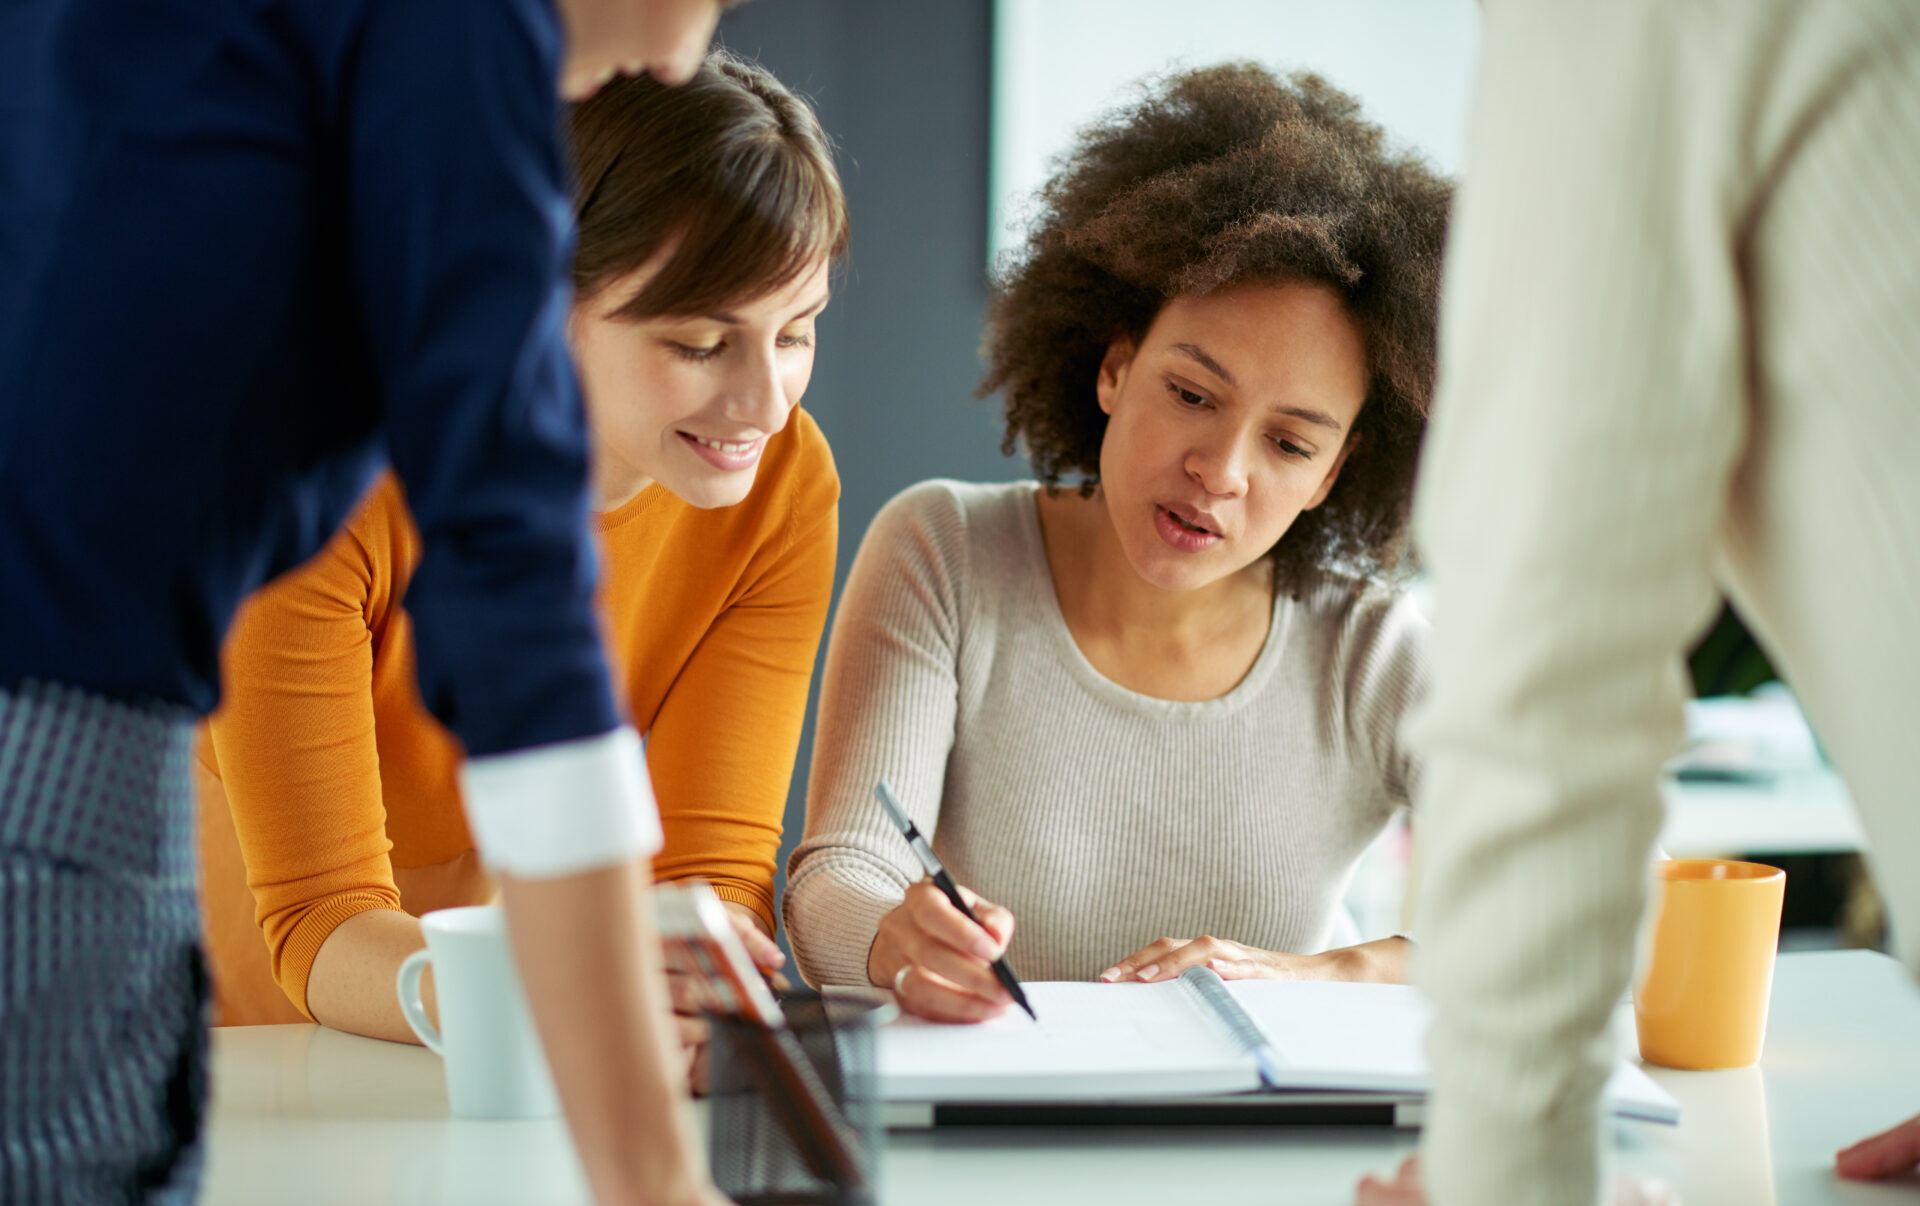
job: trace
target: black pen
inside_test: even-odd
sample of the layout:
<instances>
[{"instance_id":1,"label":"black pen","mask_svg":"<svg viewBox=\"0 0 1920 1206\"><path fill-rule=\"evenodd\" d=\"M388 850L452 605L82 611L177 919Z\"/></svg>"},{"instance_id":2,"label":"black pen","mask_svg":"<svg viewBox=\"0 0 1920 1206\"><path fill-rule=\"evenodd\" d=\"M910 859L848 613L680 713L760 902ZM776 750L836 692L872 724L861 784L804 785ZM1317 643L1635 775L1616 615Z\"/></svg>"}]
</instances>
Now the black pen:
<instances>
[{"instance_id":1,"label":"black pen","mask_svg":"<svg viewBox=\"0 0 1920 1206\"><path fill-rule=\"evenodd\" d=\"M953 880L927 842L894 797L888 785L884 781L875 785L874 794L891 819L899 828L934 884L943 892L958 911L970 921L986 929L965 902ZM1037 1022L1037 1017L1013 971L1003 956L992 962L991 967L999 981L1015 1002Z\"/></svg>"}]
</instances>

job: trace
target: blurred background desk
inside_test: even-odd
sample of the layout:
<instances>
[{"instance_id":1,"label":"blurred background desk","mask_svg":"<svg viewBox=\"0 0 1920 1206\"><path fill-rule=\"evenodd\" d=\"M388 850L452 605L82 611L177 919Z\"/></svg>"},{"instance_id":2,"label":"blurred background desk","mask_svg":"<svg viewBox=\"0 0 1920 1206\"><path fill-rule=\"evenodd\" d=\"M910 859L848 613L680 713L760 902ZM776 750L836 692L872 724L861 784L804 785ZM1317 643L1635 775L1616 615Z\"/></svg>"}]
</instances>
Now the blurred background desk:
<instances>
[{"instance_id":1,"label":"blurred background desk","mask_svg":"<svg viewBox=\"0 0 1920 1206\"><path fill-rule=\"evenodd\" d=\"M1831 769L1823 766L1780 775L1759 783L1712 783L1666 780L1663 786L1668 815L1660 839L1662 847L1674 858L1711 857L1743 852L1765 852L1771 854L1845 854L1860 851L1865 840L1845 785Z\"/></svg>"},{"instance_id":2,"label":"blurred background desk","mask_svg":"<svg viewBox=\"0 0 1920 1206\"><path fill-rule=\"evenodd\" d=\"M216 1029L211 1153L202 1206L423 1206L583 1206L588 1199L560 1121L486 1122L449 1119L438 1058L420 1049L349 1036L312 1026ZM1670 1178L1689 1206L1824 1206L1837 1203L1916 1202L1914 1191L1838 1184L1828 1170L1835 1148L1920 1109L1920 996L1894 961L1865 951L1784 955L1779 965L1766 1056L1757 1071L1654 1074L1683 1103L1682 1125L1620 1124L1615 1148L1621 1165ZM895 1133L889 1145L882 1202L929 1206L1054 1206L1061 1201L1098 1200L1111 1206L1163 1206L1201 1196L1211 1205L1346 1204L1361 1173L1390 1170L1416 1141L1410 1131L1300 1128L1193 1128Z\"/></svg>"},{"instance_id":3,"label":"blurred background desk","mask_svg":"<svg viewBox=\"0 0 1920 1206\"><path fill-rule=\"evenodd\" d=\"M1673 858L1752 857L1789 870L1789 902L1783 940L1787 949L1879 945L1881 924L1878 901L1856 856L1864 848L1864 835L1845 785L1829 766L1816 765L1742 782L1701 782L1666 777L1661 784L1667 810L1659 845ZM1371 939L1418 927L1406 903L1413 849L1405 818L1398 818L1363 856L1350 883L1346 903L1361 939Z\"/></svg>"}]
</instances>

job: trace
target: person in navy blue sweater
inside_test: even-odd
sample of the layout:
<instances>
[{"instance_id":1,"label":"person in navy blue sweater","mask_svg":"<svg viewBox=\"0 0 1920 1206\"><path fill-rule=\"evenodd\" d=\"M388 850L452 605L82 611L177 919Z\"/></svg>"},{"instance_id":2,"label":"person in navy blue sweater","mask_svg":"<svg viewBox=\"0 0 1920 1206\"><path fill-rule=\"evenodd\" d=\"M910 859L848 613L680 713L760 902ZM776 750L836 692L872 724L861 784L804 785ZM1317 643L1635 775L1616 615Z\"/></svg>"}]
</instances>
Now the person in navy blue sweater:
<instances>
[{"instance_id":1,"label":"person in navy blue sweater","mask_svg":"<svg viewBox=\"0 0 1920 1206\"><path fill-rule=\"evenodd\" d=\"M605 1202L718 1203L674 1108L675 1056L643 882L658 829L636 737L617 713L594 624L582 405L563 337L571 227L556 90L581 97L615 70L648 70L673 83L698 67L720 0L456 0L17 0L0 6L0 1201L187 1203L199 1178L206 1044L188 769L191 722L217 704L219 642L242 596L317 550L383 463L398 471L426 548L405 604L417 620L422 698L466 746L463 786L477 845L496 870L527 988L594 1192Z\"/></svg>"}]
</instances>

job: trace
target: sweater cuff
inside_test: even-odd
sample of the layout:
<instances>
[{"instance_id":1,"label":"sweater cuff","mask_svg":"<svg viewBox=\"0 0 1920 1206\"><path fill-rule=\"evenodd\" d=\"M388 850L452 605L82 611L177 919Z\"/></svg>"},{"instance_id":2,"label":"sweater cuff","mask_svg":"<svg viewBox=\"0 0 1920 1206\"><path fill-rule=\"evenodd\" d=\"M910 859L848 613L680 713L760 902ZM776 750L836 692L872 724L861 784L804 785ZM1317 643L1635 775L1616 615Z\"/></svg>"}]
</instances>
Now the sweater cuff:
<instances>
[{"instance_id":1,"label":"sweater cuff","mask_svg":"<svg viewBox=\"0 0 1920 1206\"><path fill-rule=\"evenodd\" d=\"M826 985L868 986L867 961L881 919L902 902L907 884L893 882L857 860L835 861L838 865L815 865L810 861L798 882L791 878L783 906L789 939L797 968L806 984L817 989Z\"/></svg>"},{"instance_id":2,"label":"sweater cuff","mask_svg":"<svg viewBox=\"0 0 1920 1206\"><path fill-rule=\"evenodd\" d=\"M777 922L764 894L732 885L701 881L706 883L721 901L736 904L748 909L765 924L769 935L777 935Z\"/></svg>"},{"instance_id":3,"label":"sweater cuff","mask_svg":"<svg viewBox=\"0 0 1920 1206\"><path fill-rule=\"evenodd\" d=\"M403 912L394 896L374 891L353 891L323 899L295 925L276 954L273 969L276 980L291 1003L310 1020L316 1020L307 1004L307 993L312 968L319 951L334 931L349 918L363 912L382 910Z\"/></svg>"},{"instance_id":4,"label":"sweater cuff","mask_svg":"<svg viewBox=\"0 0 1920 1206\"><path fill-rule=\"evenodd\" d=\"M460 769L460 781L470 827L482 857L490 868L521 879L551 879L609 867L660 849L662 832L638 737L630 727L624 726L601 735L509 753L470 759Z\"/></svg>"}]
</instances>

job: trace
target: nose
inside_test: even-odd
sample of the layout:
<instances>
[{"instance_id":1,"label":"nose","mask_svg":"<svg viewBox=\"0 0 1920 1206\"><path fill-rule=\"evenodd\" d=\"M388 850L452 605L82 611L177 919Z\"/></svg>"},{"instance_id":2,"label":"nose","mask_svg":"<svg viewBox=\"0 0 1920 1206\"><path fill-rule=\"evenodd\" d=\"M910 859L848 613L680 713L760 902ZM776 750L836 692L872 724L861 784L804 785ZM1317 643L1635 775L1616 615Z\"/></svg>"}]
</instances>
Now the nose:
<instances>
[{"instance_id":1,"label":"nose","mask_svg":"<svg viewBox=\"0 0 1920 1206\"><path fill-rule=\"evenodd\" d=\"M740 358L738 370L730 384L726 413L729 420L772 434L783 428L792 407L775 356L764 350L758 354Z\"/></svg>"},{"instance_id":2,"label":"nose","mask_svg":"<svg viewBox=\"0 0 1920 1206\"><path fill-rule=\"evenodd\" d=\"M1247 487L1247 465L1248 453L1241 438L1223 436L1218 439L1196 444L1187 454L1184 464L1185 472L1210 495L1227 498L1236 498L1245 494Z\"/></svg>"}]
</instances>

